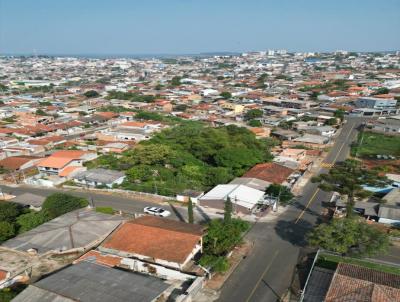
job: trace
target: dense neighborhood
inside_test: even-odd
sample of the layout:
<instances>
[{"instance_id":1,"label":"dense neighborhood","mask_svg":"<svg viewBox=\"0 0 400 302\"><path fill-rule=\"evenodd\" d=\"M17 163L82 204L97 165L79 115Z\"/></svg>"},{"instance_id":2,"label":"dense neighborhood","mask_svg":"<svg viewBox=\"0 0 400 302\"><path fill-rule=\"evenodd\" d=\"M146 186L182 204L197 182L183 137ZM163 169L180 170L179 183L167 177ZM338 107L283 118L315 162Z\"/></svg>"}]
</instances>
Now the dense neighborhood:
<instances>
[{"instance_id":1,"label":"dense neighborhood","mask_svg":"<svg viewBox=\"0 0 400 302\"><path fill-rule=\"evenodd\" d=\"M0 301L215 301L252 301L269 269L276 269L269 294L279 301L400 301L400 124L400 52L289 52L283 49L235 54L133 58L88 58L57 56L1 56L0 62ZM378 295L385 298L373 300Z\"/></svg>"}]
</instances>

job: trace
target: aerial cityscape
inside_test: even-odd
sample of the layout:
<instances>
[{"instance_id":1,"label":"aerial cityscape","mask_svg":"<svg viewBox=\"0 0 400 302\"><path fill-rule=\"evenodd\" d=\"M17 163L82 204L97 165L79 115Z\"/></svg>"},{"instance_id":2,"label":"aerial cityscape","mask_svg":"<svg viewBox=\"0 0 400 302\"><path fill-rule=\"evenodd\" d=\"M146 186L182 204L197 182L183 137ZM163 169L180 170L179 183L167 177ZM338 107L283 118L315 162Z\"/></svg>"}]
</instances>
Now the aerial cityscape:
<instances>
[{"instance_id":1,"label":"aerial cityscape","mask_svg":"<svg viewBox=\"0 0 400 302\"><path fill-rule=\"evenodd\" d=\"M334 4L310 0L303 3L241 1L181 1L142 3L138 1L37 2L0 0L0 302L117 302L121 301L156 302L236 302L281 301L289 302L400 301L400 3L393 1L372 2L338 1ZM316 21L310 28L310 17Z\"/></svg>"}]
</instances>

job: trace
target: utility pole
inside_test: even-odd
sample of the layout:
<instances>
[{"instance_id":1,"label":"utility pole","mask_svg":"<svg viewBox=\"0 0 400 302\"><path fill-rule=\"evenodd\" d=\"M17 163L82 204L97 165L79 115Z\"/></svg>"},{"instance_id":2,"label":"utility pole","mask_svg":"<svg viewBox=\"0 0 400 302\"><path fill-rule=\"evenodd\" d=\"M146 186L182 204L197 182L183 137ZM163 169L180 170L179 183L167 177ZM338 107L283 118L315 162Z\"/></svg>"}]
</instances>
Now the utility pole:
<instances>
[{"instance_id":1,"label":"utility pole","mask_svg":"<svg viewBox=\"0 0 400 302\"><path fill-rule=\"evenodd\" d=\"M358 153L359 149L362 145L364 136L363 133L364 135L364 126L363 124L361 131L360 130L361 136L361 138L359 144L357 146L356 151L356 155L355 153L356 158L358 157Z\"/></svg>"}]
</instances>

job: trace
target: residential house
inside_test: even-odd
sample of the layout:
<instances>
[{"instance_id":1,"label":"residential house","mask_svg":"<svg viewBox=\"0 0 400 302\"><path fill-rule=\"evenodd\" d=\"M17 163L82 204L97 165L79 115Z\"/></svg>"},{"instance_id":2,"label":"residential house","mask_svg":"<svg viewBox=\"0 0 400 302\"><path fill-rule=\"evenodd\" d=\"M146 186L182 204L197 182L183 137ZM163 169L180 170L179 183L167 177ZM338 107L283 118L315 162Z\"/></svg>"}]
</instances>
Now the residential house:
<instances>
[{"instance_id":1,"label":"residential house","mask_svg":"<svg viewBox=\"0 0 400 302\"><path fill-rule=\"evenodd\" d=\"M334 274L325 298L324 302L359 301L381 301L383 302L400 301L400 276L394 274L373 270L373 269L345 263L339 263Z\"/></svg>"},{"instance_id":2,"label":"residential house","mask_svg":"<svg viewBox=\"0 0 400 302\"><path fill-rule=\"evenodd\" d=\"M239 212L245 214L250 214L254 212L258 205L264 205L264 191L259 190L240 184L222 184L216 186L200 198L199 201L200 206L223 210L226 202L229 197L231 201L235 212Z\"/></svg>"},{"instance_id":3,"label":"residential house","mask_svg":"<svg viewBox=\"0 0 400 302\"><path fill-rule=\"evenodd\" d=\"M124 172L109 170L107 169L97 168L89 170L80 172L71 177L75 182L87 186L94 187L103 186L111 188L115 185L119 185L123 182L126 177Z\"/></svg>"},{"instance_id":4,"label":"residential house","mask_svg":"<svg viewBox=\"0 0 400 302\"><path fill-rule=\"evenodd\" d=\"M87 302L97 301L98 302L110 302L108 301L121 302L129 301L136 302L152 302L161 301L169 296L162 297L165 292L172 286L158 278L137 273L124 271L123 270L91 262L89 260L80 262L62 269L30 285L13 300L15 302L41 302L45 301L70 302L76 301Z\"/></svg>"},{"instance_id":5,"label":"residential house","mask_svg":"<svg viewBox=\"0 0 400 302\"><path fill-rule=\"evenodd\" d=\"M289 179L291 175L296 171L292 169L279 164L277 163L271 162L269 163L264 163L256 165L243 175L243 177L254 178L262 180L271 183L285 185L289 183Z\"/></svg>"},{"instance_id":6,"label":"residential house","mask_svg":"<svg viewBox=\"0 0 400 302\"><path fill-rule=\"evenodd\" d=\"M150 216L144 216L127 222L120 226L98 249L99 251L120 256L126 258L134 258L146 262L160 265L181 271L188 269L194 257L202 252L202 240L205 230L204 226L175 221L168 219Z\"/></svg>"},{"instance_id":7,"label":"residential house","mask_svg":"<svg viewBox=\"0 0 400 302\"><path fill-rule=\"evenodd\" d=\"M393 225L397 226L400 225L400 188L395 188L390 191L390 192L386 194L383 198L385 201L385 203L381 204L379 208L379 212L378 215L379 219L378 222L385 224Z\"/></svg>"},{"instance_id":8,"label":"residential house","mask_svg":"<svg viewBox=\"0 0 400 302\"><path fill-rule=\"evenodd\" d=\"M40 161L37 165L39 172L45 175L55 175L62 176L68 176L71 172L76 171L83 167L83 163L95 159L98 155L95 153L77 150L60 150L62 151L57 151L48 157ZM65 172L69 174L65 175Z\"/></svg>"},{"instance_id":9,"label":"residential house","mask_svg":"<svg viewBox=\"0 0 400 302\"><path fill-rule=\"evenodd\" d=\"M43 159L44 158L29 156L12 156L6 158L2 160L0 160L0 167L9 171L20 171L29 169L35 167L37 163Z\"/></svg>"}]
</instances>

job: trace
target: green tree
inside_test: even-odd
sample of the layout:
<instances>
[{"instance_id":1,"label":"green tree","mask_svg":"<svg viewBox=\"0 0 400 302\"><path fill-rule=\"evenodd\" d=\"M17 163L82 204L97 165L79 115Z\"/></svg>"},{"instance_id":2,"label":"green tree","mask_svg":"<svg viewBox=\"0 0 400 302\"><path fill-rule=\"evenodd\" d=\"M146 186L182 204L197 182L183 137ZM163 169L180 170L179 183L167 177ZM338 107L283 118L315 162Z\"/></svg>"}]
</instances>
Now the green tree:
<instances>
[{"instance_id":1,"label":"green tree","mask_svg":"<svg viewBox=\"0 0 400 302\"><path fill-rule=\"evenodd\" d=\"M90 98L98 97L99 95L99 93L97 91L93 90L88 90L90 91L86 91L84 94L85 97Z\"/></svg>"},{"instance_id":2,"label":"green tree","mask_svg":"<svg viewBox=\"0 0 400 302\"><path fill-rule=\"evenodd\" d=\"M225 99L229 99L232 98L232 94L230 92L226 91L223 92L222 93L221 91L220 96Z\"/></svg>"},{"instance_id":3,"label":"green tree","mask_svg":"<svg viewBox=\"0 0 400 302\"><path fill-rule=\"evenodd\" d=\"M319 188L324 191L333 192L337 192L342 195L347 197L347 217L352 216L354 208L355 198L364 198L372 195L362 187L365 185L380 187L384 187L391 183L385 176L380 176L378 171L374 170L370 170L363 168L361 162L353 159L349 159L345 161L338 163L326 174L321 174L318 176L312 178L312 182L319 183Z\"/></svg>"},{"instance_id":4,"label":"green tree","mask_svg":"<svg viewBox=\"0 0 400 302\"><path fill-rule=\"evenodd\" d=\"M0 202L0 221L4 221L12 223L14 223L17 217L23 213L23 208L19 204L12 202Z\"/></svg>"},{"instance_id":5,"label":"green tree","mask_svg":"<svg viewBox=\"0 0 400 302\"><path fill-rule=\"evenodd\" d=\"M293 200L294 196L288 187L278 184L272 184L265 190L266 194L279 199L280 204L284 205L288 204Z\"/></svg>"},{"instance_id":6,"label":"green tree","mask_svg":"<svg viewBox=\"0 0 400 302\"><path fill-rule=\"evenodd\" d=\"M193 203L191 198L189 196L188 207L188 222L192 224L194 223L194 218L193 207Z\"/></svg>"},{"instance_id":7,"label":"green tree","mask_svg":"<svg viewBox=\"0 0 400 302\"><path fill-rule=\"evenodd\" d=\"M46 212L47 211L42 211L38 212L32 212L21 215L17 218L17 223L19 227L19 231L20 233L28 231L50 220L49 219L49 218Z\"/></svg>"},{"instance_id":8,"label":"green tree","mask_svg":"<svg viewBox=\"0 0 400 302\"><path fill-rule=\"evenodd\" d=\"M261 121L253 119L248 121L248 125L252 127L261 127L262 125Z\"/></svg>"},{"instance_id":9,"label":"green tree","mask_svg":"<svg viewBox=\"0 0 400 302\"><path fill-rule=\"evenodd\" d=\"M7 240L7 239L12 238L15 234L15 228L13 224L9 222L5 221L0 221L0 243Z\"/></svg>"},{"instance_id":10,"label":"green tree","mask_svg":"<svg viewBox=\"0 0 400 302\"><path fill-rule=\"evenodd\" d=\"M171 79L170 84L170 85L174 87L182 85L181 84L181 77L177 76L175 76Z\"/></svg>"},{"instance_id":11,"label":"green tree","mask_svg":"<svg viewBox=\"0 0 400 302\"><path fill-rule=\"evenodd\" d=\"M337 119L335 118L331 118L328 120L326 120L324 124L330 126L336 125L337 121Z\"/></svg>"},{"instance_id":12,"label":"green tree","mask_svg":"<svg viewBox=\"0 0 400 302\"><path fill-rule=\"evenodd\" d=\"M310 245L320 247L327 250L349 256L356 256L360 257L365 256L373 256L387 251L389 244L389 240L388 235L384 233L375 227L364 222L359 221L355 218L345 218L343 219L334 219L328 223L321 224L308 234L308 241Z\"/></svg>"},{"instance_id":13,"label":"green tree","mask_svg":"<svg viewBox=\"0 0 400 302\"><path fill-rule=\"evenodd\" d=\"M391 91L389 89L385 87L380 87L382 88L378 88L373 94L374 95L387 94Z\"/></svg>"},{"instance_id":14,"label":"green tree","mask_svg":"<svg viewBox=\"0 0 400 302\"><path fill-rule=\"evenodd\" d=\"M241 242L243 232L249 229L250 226L249 223L238 219L232 219L230 223L224 223L224 221L220 219L215 219L209 223L206 236L204 238L204 253L209 255L218 256L224 256L236 245Z\"/></svg>"},{"instance_id":15,"label":"green tree","mask_svg":"<svg viewBox=\"0 0 400 302\"><path fill-rule=\"evenodd\" d=\"M88 205L88 200L84 198L74 196L69 194L61 193L53 193L46 198L42 206L42 210L46 212L51 220L52 219L64 214L80 208L82 208Z\"/></svg>"},{"instance_id":16,"label":"green tree","mask_svg":"<svg viewBox=\"0 0 400 302\"><path fill-rule=\"evenodd\" d=\"M344 119L345 111L341 109L339 109L334 112L334 117L337 118L339 118L342 122Z\"/></svg>"},{"instance_id":17,"label":"green tree","mask_svg":"<svg viewBox=\"0 0 400 302\"><path fill-rule=\"evenodd\" d=\"M263 111L259 109L252 109L248 111L247 111L244 116L245 120L250 120L260 118L263 116Z\"/></svg>"},{"instance_id":18,"label":"green tree","mask_svg":"<svg viewBox=\"0 0 400 302\"><path fill-rule=\"evenodd\" d=\"M35 115L39 115L44 116L48 114L42 109L37 109L35 113L37 114Z\"/></svg>"},{"instance_id":19,"label":"green tree","mask_svg":"<svg viewBox=\"0 0 400 302\"><path fill-rule=\"evenodd\" d=\"M230 198L229 196L225 202L224 209L224 224L230 224L232 220L232 203Z\"/></svg>"}]
</instances>

